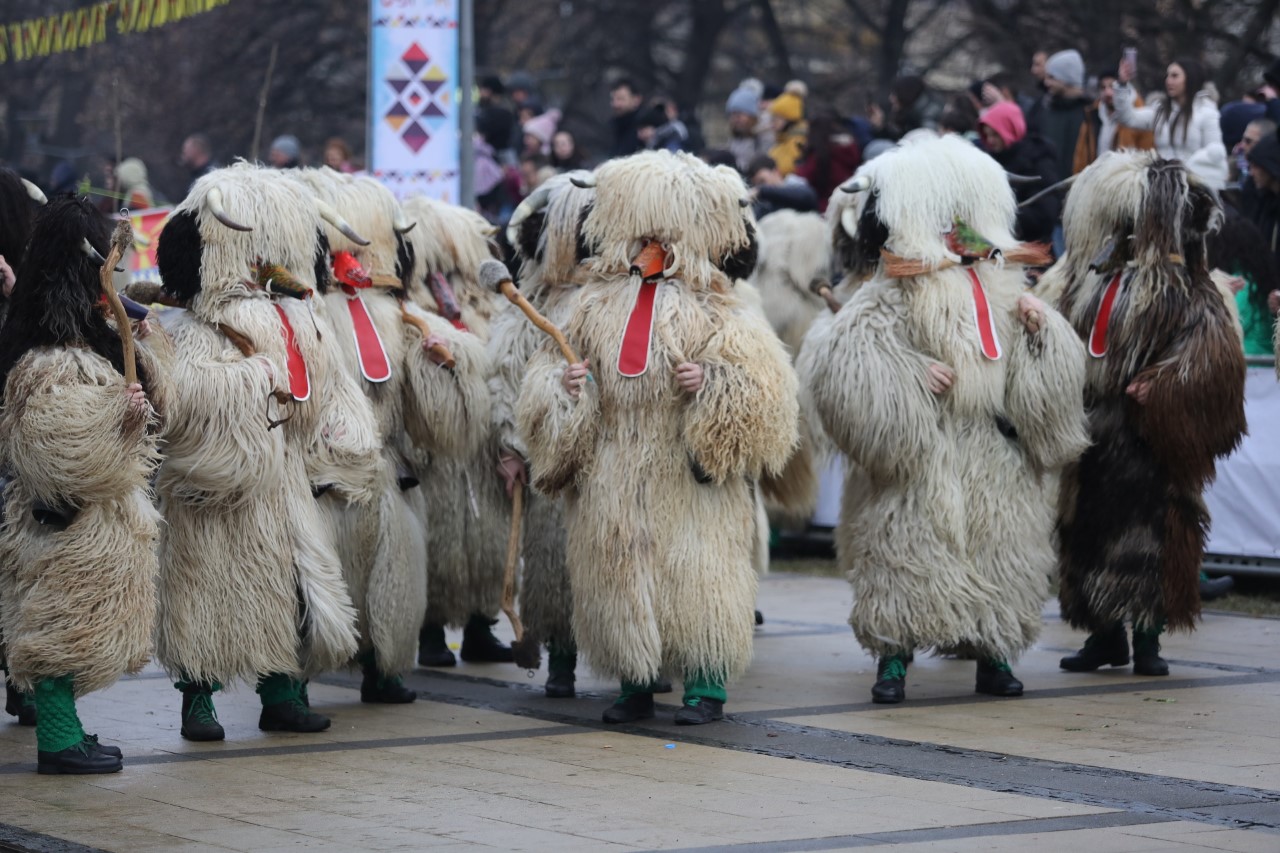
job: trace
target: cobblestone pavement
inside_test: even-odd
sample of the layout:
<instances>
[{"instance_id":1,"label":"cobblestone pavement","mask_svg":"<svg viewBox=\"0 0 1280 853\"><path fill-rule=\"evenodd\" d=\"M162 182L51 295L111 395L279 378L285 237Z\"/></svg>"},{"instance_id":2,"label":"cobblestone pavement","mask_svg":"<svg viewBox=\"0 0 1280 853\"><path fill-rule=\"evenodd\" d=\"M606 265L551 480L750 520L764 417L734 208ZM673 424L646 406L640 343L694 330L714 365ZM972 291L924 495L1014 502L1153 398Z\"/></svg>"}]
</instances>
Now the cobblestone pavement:
<instances>
[{"instance_id":1,"label":"cobblestone pavement","mask_svg":"<svg viewBox=\"0 0 1280 853\"><path fill-rule=\"evenodd\" d=\"M752 851L834 850L885 846L897 850L1279 851L1280 847L1280 620L1208 614L1197 633L1165 638L1168 678L1138 678L1127 668L1080 675L1060 672L1057 658L1082 642L1048 608L1042 639L1014 668L1028 689L1021 699L994 699L973 694L973 662L921 656L909 670L907 703L888 707L869 703L875 663L857 647L845 622L852 595L841 580L775 574L761 583L760 605L768 621L757 632L755 665L731 690L727 721L691 729L671 725L679 688L645 724L611 729L599 721L615 686L580 672L577 700L548 700L542 694L543 672L530 677L511 666L461 664L456 670L417 670L406 679L421 699L408 707L361 705L356 674L337 673L312 683L311 703L335 721L321 736L266 734L256 730L258 698L246 688L217 696L228 739L222 744L189 744L178 736L180 695L155 668L81 701L86 728L123 747L125 771L97 777L37 777L33 730L0 723L0 849L55 851L477 849Z\"/></svg>"}]
</instances>

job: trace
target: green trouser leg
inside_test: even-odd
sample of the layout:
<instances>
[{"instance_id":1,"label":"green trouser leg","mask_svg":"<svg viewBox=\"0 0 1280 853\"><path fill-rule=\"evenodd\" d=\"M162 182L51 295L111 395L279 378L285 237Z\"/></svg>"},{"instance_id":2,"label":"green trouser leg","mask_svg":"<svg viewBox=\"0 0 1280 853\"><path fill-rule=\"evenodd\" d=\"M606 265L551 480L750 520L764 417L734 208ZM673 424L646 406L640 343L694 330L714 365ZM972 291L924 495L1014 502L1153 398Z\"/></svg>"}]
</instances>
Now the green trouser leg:
<instances>
[{"instance_id":1,"label":"green trouser leg","mask_svg":"<svg viewBox=\"0 0 1280 853\"><path fill-rule=\"evenodd\" d=\"M727 700L727 695L722 677L715 677L706 673L697 672L687 675L684 681L684 689L683 702L687 704L690 700L703 698L716 700L722 703Z\"/></svg>"},{"instance_id":2,"label":"green trouser leg","mask_svg":"<svg viewBox=\"0 0 1280 853\"><path fill-rule=\"evenodd\" d=\"M567 673L572 674L576 671L577 655L577 648L572 642L564 643L552 639L547 642L548 658L548 673Z\"/></svg>"},{"instance_id":3,"label":"green trouser leg","mask_svg":"<svg viewBox=\"0 0 1280 853\"><path fill-rule=\"evenodd\" d=\"M59 752L83 742L86 736L76 711L72 675L36 681L35 692L39 713L36 729L38 750L44 752Z\"/></svg>"},{"instance_id":4,"label":"green trouser leg","mask_svg":"<svg viewBox=\"0 0 1280 853\"><path fill-rule=\"evenodd\" d=\"M291 677L286 674L274 673L260 677L256 687L256 691L260 697L263 707L291 701L295 701L305 704L303 697L304 683Z\"/></svg>"}]
</instances>

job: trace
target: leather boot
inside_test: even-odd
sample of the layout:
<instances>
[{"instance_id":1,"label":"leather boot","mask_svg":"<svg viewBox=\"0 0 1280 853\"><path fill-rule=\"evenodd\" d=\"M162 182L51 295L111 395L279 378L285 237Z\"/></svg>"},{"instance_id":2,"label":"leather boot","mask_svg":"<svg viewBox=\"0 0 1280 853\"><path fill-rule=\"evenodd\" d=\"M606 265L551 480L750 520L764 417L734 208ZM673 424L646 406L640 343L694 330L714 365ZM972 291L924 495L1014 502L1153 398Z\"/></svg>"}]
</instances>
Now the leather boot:
<instances>
[{"instance_id":1,"label":"leather boot","mask_svg":"<svg viewBox=\"0 0 1280 853\"><path fill-rule=\"evenodd\" d=\"M1160 648L1159 639L1162 629L1148 630L1135 626L1133 637L1133 671L1135 675L1152 676L1166 676L1170 673L1168 664L1160 655Z\"/></svg>"},{"instance_id":2,"label":"leather boot","mask_svg":"<svg viewBox=\"0 0 1280 853\"><path fill-rule=\"evenodd\" d=\"M113 773L122 770L123 764L120 757L111 755L94 748L85 740L72 746L56 752L38 751L38 762L37 773L43 775L81 775Z\"/></svg>"},{"instance_id":3,"label":"leather boot","mask_svg":"<svg viewBox=\"0 0 1280 853\"><path fill-rule=\"evenodd\" d=\"M180 734L185 739L193 741L221 741L225 739L225 732L217 718L212 696L212 687L206 683L183 683L182 691L183 697Z\"/></svg>"},{"instance_id":4,"label":"leather boot","mask_svg":"<svg viewBox=\"0 0 1280 853\"><path fill-rule=\"evenodd\" d=\"M259 721L259 730L305 733L314 733L328 730L331 721L323 715L312 712L303 698L304 682L283 674L277 673L260 677L257 690L263 704Z\"/></svg>"},{"instance_id":5,"label":"leather boot","mask_svg":"<svg viewBox=\"0 0 1280 853\"><path fill-rule=\"evenodd\" d=\"M89 748L118 759L122 758L122 752L117 746L100 743L97 734L86 734L83 741Z\"/></svg>"},{"instance_id":6,"label":"leather boot","mask_svg":"<svg viewBox=\"0 0 1280 853\"><path fill-rule=\"evenodd\" d=\"M572 698L576 696L575 676L577 657L576 651L567 650L554 642L548 642L548 666L549 674L545 686L545 695L549 698ZM570 644L569 649L574 648Z\"/></svg>"},{"instance_id":7,"label":"leather boot","mask_svg":"<svg viewBox=\"0 0 1280 853\"><path fill-rule=\"evenodd\" d=\"M37 722L37 708L33 696L16 688L13 684L6 682L6 702L5 709L7 713L16 717L19 725L26 726L35 726Z\"/></svg>"},{"instance_id":8,"label":"leather boot","mask_svg":"<svg viewBox=\"0 0 1280 853\"><path fill-rule=\"evenodd\" d=\"M1014 675L1007 662L1001 659L984 659L979 659L976 670L975 692L988 695L1003 697L1014 697L1021 696L1024 690L1023 685Z\"/></svg>"},{"instance_id":9,"label":"leather boot","mask_svg":"<svg viewBox=\"0 0 1280 853\"><path fill-rule=\"evenodd\" d=\"M602 721L609 724L629 723L654 717L654 702L652 693L630 693L622 696L602 714Z\"/></svg>"},{"instance_id":10,"label":"leather boot","mask_svg":"<svg viewBox=\"0 0 1280 853\"><path fill-rule=\"evenodd\" d=\"M1086 672L1093 671L1104 665L1121 666L1128 664L1130 659L1128 641L1124 625L1120 623L1108 631L1091 633L1081 650L1060 660L1060 668L1072 672Z\"/></svg>"},{"instance_id":11,"label":"leather boot","mask_svg":"<svg viewBox=\"0 0 1280 853\"><path fill-rule=\"evenodd\" d=\"M500 641L492 632L492 626L498 622L481 614L473 614L465 627L460 655L464 662L507 663L514 661L512 649Z\"/></svg>"},{"instance_id":12,"label":"leather boot","mask_svg":"<svg viewBox=\"0 0 1280 853\"><path fill-rule=\"evenodd\" d=\"M905 678L907 670L905 656L897 655L886 655L879 660L877 668L877 679L872 689L872 702L879 704L895 704L903 702L905 698Z\"/></svg>"},{"instance_id":13,"label":"leather boot","mask_svg":"<svg viewBox=\"0 0 1280 853\"><path fill-rule=\"evenodd\" d=\"M724 702L711 698L695 696L684 700L681 708L674 714L674 724L679 725L699 725L724 719L723 710Z\"/></svg>"},{"instance_id":14,"label":"leather boot","mask_svg":"<svg viewBox=\"0 0 1280 853\"><path fill-rule=\"evenodd\" d=\"M361 703L378 704L406 704L414 702L418 694L413 690L406 688L400 676L386 676L378 670L374 653L370 651L362 662L363 678L361 688Z\"/></svg>"},{"instance_id":15,"label":"leather boot","mask_svg":"<svg viewBox=\"0 0 1280 853\"><path fill-rule=\"evenodd\" d=\"M427 623L420 629L419 640L418 665L426 667L451 667L456 666L456 658L452 650L448 648L444 626Z\"/></svg>"}]
</instances>

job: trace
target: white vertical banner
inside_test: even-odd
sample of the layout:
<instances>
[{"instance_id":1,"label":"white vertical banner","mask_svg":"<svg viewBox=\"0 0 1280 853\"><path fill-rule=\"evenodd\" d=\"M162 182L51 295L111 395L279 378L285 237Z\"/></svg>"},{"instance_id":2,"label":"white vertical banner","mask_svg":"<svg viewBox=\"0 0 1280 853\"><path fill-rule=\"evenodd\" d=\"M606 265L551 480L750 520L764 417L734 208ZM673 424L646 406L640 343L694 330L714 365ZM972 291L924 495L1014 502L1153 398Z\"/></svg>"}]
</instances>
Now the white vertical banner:
<instances>
[{"instance_id":1,"label":"white vertical banner","mask_svg":"<svg viewBox=\"0 0 1280 853\"><path fill-rule=\"evenodd\" d=\"M401 198L423 195L456 203L459 197L459 150L457 105L458 75L458 0L370 0L370 11L368 171Z\"/></svg>"}]
</instances>

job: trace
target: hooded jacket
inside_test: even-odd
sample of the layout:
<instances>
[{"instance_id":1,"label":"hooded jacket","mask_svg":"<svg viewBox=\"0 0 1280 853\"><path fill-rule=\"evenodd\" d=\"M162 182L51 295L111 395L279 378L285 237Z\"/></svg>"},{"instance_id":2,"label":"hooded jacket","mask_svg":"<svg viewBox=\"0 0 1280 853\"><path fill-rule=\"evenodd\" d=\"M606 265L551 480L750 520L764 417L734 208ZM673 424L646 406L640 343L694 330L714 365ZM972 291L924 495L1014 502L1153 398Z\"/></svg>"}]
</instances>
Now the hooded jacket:
<instances>
[{"instance_id":1,"label":"hooded jacket","mask_svg":"<svg viewBox=\"0 0 1280 853\"><path fill-rule=\"evenodd\" d=\"M1203 89L1196 94L1192 102L1192 114L1185 135L1173 129L1179 126L1180 105L1174 104L1168 118L1157 123L1158 104L1139 107L1135 105L1136 92L1127 84L1117 83L1115 87L1115 118L1121 126L1154 132L1155 149L1161 157L1181 160L1194 175L1215 191L1220 191L1226 184L1228 177L1227 151L1224 144L1220 124L1220 116L1215 97L1208 89Z\"/></svg>"}]
</instances>

